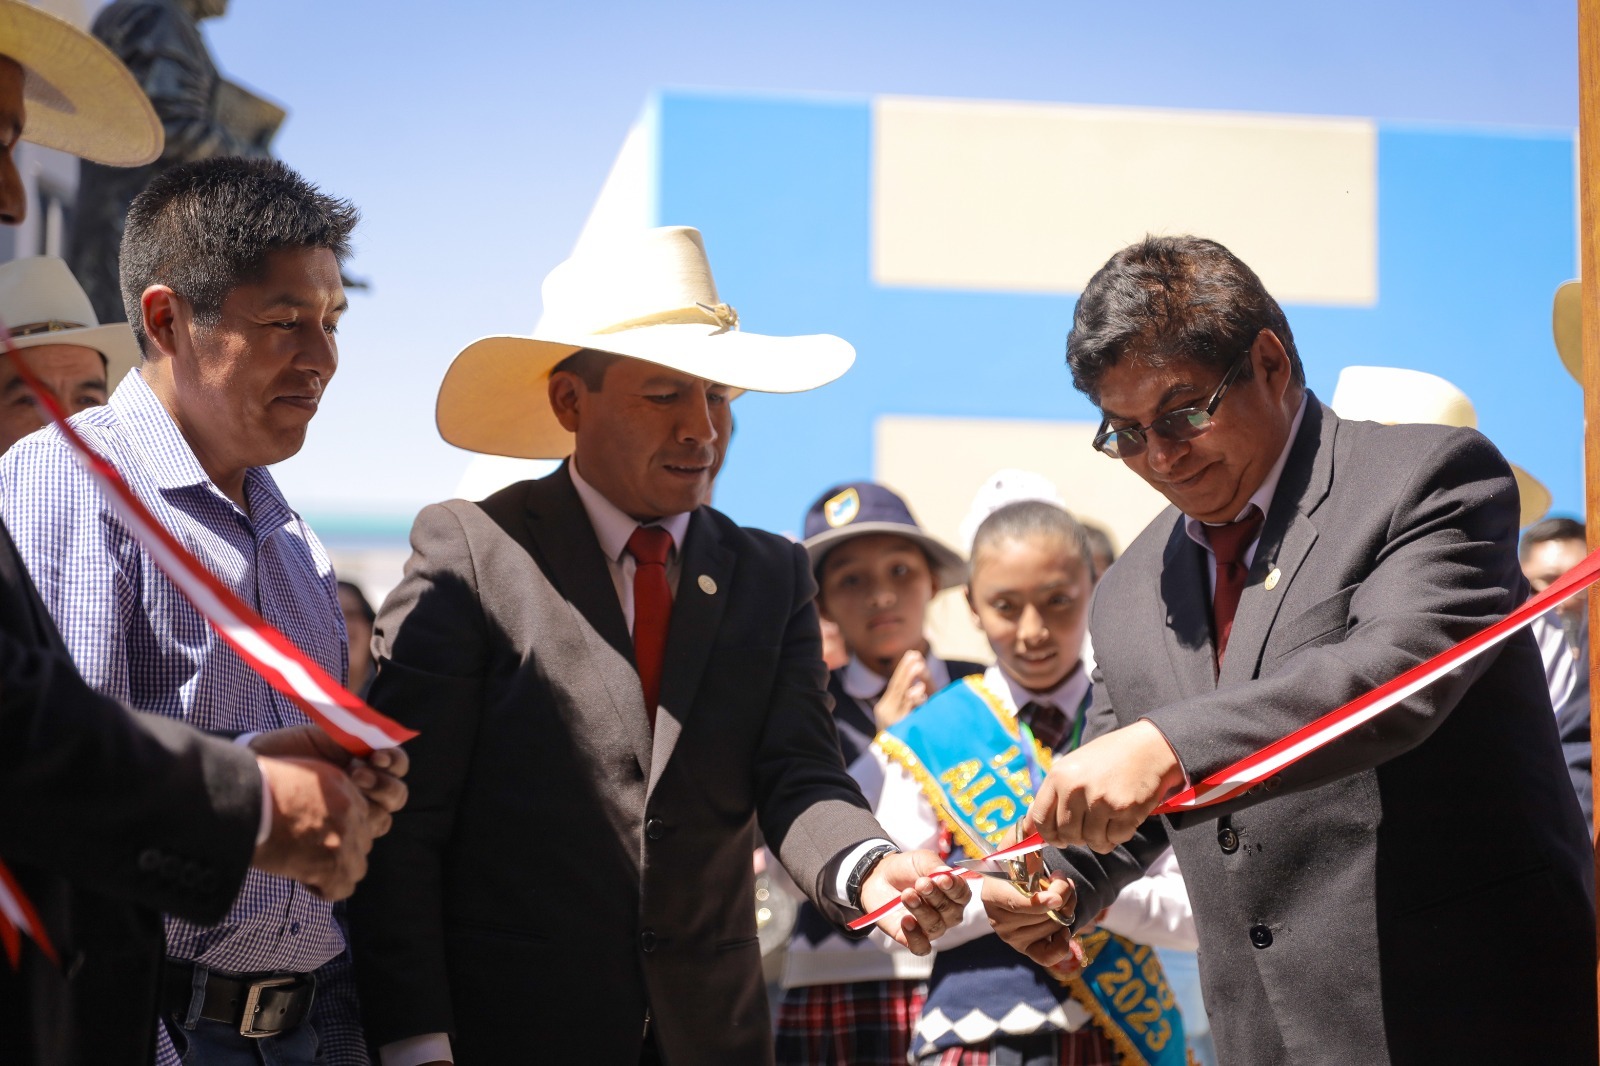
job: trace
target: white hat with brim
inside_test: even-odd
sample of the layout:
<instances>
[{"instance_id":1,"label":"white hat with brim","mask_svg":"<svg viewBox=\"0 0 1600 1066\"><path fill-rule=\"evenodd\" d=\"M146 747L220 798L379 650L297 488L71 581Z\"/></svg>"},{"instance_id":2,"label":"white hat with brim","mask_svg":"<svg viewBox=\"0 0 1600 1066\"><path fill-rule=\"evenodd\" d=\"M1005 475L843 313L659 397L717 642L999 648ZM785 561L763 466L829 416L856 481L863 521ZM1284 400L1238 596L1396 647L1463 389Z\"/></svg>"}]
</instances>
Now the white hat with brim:
<instances>
[{"instance_id":1,"label":"white hat with brim","mask_svg":"<svg viewBox=\"0 0 1600 1066\"><path fill-rule=\"evenodd\" d=\"M1558 289L1553 300L1552 317L1552 330L1559 357L1569 373L1581 386L1583 382L1582 351L1582 316L1581 281L1574 280L1563 283Z\"/></svg>"},{"instance_id":2,"label":"white hat with brim","mask_svg":"<svg viewBox=\"0 0 1600 1066\"><path fill-rule=\"evenodd\" d=\"M1446 379L1421 371L1387 367L1353 366L1341 370L1330 405L1342 419L1390 424L1430 424L1477 429L1478 422L1474 405L1464 392ZM1519 491L1521 528L1533 524L1548 512L1553 501L1550 491L1529 472L1514 463L1510 464Z\"/></svg>"},{"instance_id":3,"label":"white hat with brim","mask_svg":"<svg viewBox=\"0 0 1600 1066\"><path fill-rule=\"evenodd\" d=\"M99 324L90 300L65 262L56 257L40 256L0 264L0 319L11 332L12 343L20 349L52 345L74 345L98 351L106 360L108 389L113 389L141 359L140 349L128 323Z\"/></svg>"},{"instance_id":4,"label":"white hat with brim","mask_svg":"<svg viewBox=\"0 0 1600 1066\"><path fill-rule=\"evenodd\" d=\"M25 71L24 100L27 114L21 139L109 166L140 166L159 158L164 144L163 129L155 110L131 73L103 43L66 21L20 0L0 0L0 54L17 62Z\"/></svg>"},{"instance_id":5,"label":"white hat with brim","mask_svg":"<svg viewBox=\"0 0 1600 1066\"><path fill-rule=\"evenodd\" d=\"M440 387L436 410L437 425L445 441L474 452L532 459L560 459L572 454L574 438L557 421L545 395L550 371L574 353L586 349L642 360L742 391L793 393L811 390L839 378L853 363L856 354L850 343L831 335L776 337L740 331L737 312L719 300L699 231L688 227L666 227L637 232L584 247L548 274L542 288L544 314L532 336L494 335L469 344L453 361Z\"/></svg>"}]
</instances>

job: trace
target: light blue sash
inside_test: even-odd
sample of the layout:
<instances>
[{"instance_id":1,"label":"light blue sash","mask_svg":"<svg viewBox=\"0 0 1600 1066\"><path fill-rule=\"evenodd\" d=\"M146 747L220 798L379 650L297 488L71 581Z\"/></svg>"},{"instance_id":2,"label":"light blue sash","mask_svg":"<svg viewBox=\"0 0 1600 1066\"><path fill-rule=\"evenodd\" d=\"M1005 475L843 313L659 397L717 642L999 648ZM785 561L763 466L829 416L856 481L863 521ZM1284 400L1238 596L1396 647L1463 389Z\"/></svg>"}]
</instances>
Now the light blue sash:
<instances>
[{"instance_id":1,"label":"light blue sash","mask_svg":"<svg viewBox=\"0 0 1600 1066\"><path fill-rule=\"evenodd\" d=\"M1007 841L1011 827L1033 802L1033 770L1049 768L1052 754L1017 724L1016 717L974 675L950 685L876 739L882 752L913 775L942 822L969 856L983 856ZM1061 980L1116 1047L1125 1066L1183 1066L1188 1060L1181 1017L1155 951L1104 930L1097 930L1081 938L1089 962L1081 975Z\"/></svg>"}]
</instances>

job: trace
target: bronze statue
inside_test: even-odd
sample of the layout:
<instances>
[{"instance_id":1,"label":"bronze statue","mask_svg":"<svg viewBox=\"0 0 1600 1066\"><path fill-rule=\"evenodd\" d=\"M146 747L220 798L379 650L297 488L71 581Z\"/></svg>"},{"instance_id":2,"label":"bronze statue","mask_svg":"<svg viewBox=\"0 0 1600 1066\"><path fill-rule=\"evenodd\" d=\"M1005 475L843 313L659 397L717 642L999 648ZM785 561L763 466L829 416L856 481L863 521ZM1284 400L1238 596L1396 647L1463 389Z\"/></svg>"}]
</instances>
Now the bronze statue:
<instances>
[{"instance_id":1,"label":"bronze statue","mask_svg":"<svg viewBox=\"0 0 1600 1066\"><path fill-rule=\"evenodd\" d=\"M118 278L118 255L127 207L154 175L173 165L221 155L266 156L285 111L221 77L199 31L198 22L225 14L229 0L116 0L100 11L91 31L127 65L153 104L165 130L165 150L155 162L140 168L115 168L84 162L81 167L75 216L69 240L68 258L102 322L126 320Z\"/></svg>"}]
</instances>

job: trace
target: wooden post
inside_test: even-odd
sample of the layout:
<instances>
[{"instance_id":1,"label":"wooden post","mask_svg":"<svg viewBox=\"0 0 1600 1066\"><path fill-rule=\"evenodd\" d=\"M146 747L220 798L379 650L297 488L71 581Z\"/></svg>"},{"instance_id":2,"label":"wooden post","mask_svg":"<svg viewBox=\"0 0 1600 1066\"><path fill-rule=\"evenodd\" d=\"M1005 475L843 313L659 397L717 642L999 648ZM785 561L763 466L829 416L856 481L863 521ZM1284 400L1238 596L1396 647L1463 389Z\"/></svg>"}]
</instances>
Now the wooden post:
<instances>
[{"instance_id":1,"label":"wooden post","mask_svg":"<svg viewBox=\"0 0 1600 1066\"><path fill-rule=\"evenodd\" d=\"M1580 274L1582 281L1582 338L1585 430L1586 525L1590 550L1600 547L1600 0L1578 0L1579 120ZM1592 591L1589 596L1591 692L1600 697L1600 592ZM1591 739L1600 741L1600 699L1591 699ZM1594 777L1596 796L1600 800L1600 773ZM1596 848L1596 867L1600 875L1600 846ZM1597 940L1597 960L1600 960L1600 940ZM1600 845L1600 833L1591 827ZM1600 814L1600 801L1594 809Z\"/></svg>"}]
</instances>

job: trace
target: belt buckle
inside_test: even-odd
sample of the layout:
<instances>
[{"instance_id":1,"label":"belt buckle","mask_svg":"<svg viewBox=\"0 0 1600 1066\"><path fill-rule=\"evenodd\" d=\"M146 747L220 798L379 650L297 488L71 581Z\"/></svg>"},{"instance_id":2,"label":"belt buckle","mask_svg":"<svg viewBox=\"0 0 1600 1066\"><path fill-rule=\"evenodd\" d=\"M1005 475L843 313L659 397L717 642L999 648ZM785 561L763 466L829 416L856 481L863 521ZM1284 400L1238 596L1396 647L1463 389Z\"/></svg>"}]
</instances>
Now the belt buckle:
<instances>
[{"instance_id":1,"label":"belt buckle","mask_svg":"<svg viewBox=\"0 0 1600 1066\"><path fill-rule=\"evenodd\" d=\"M250 983L244 1003L239 1032L241 1036L256 1039L277 1035L279 1030L258 1030L253 1023L259 1008L259 1002L262 992L267 989L292 985L300 980L300 976L281 976L261 979Z\"/></svg>"}]
</instances>

